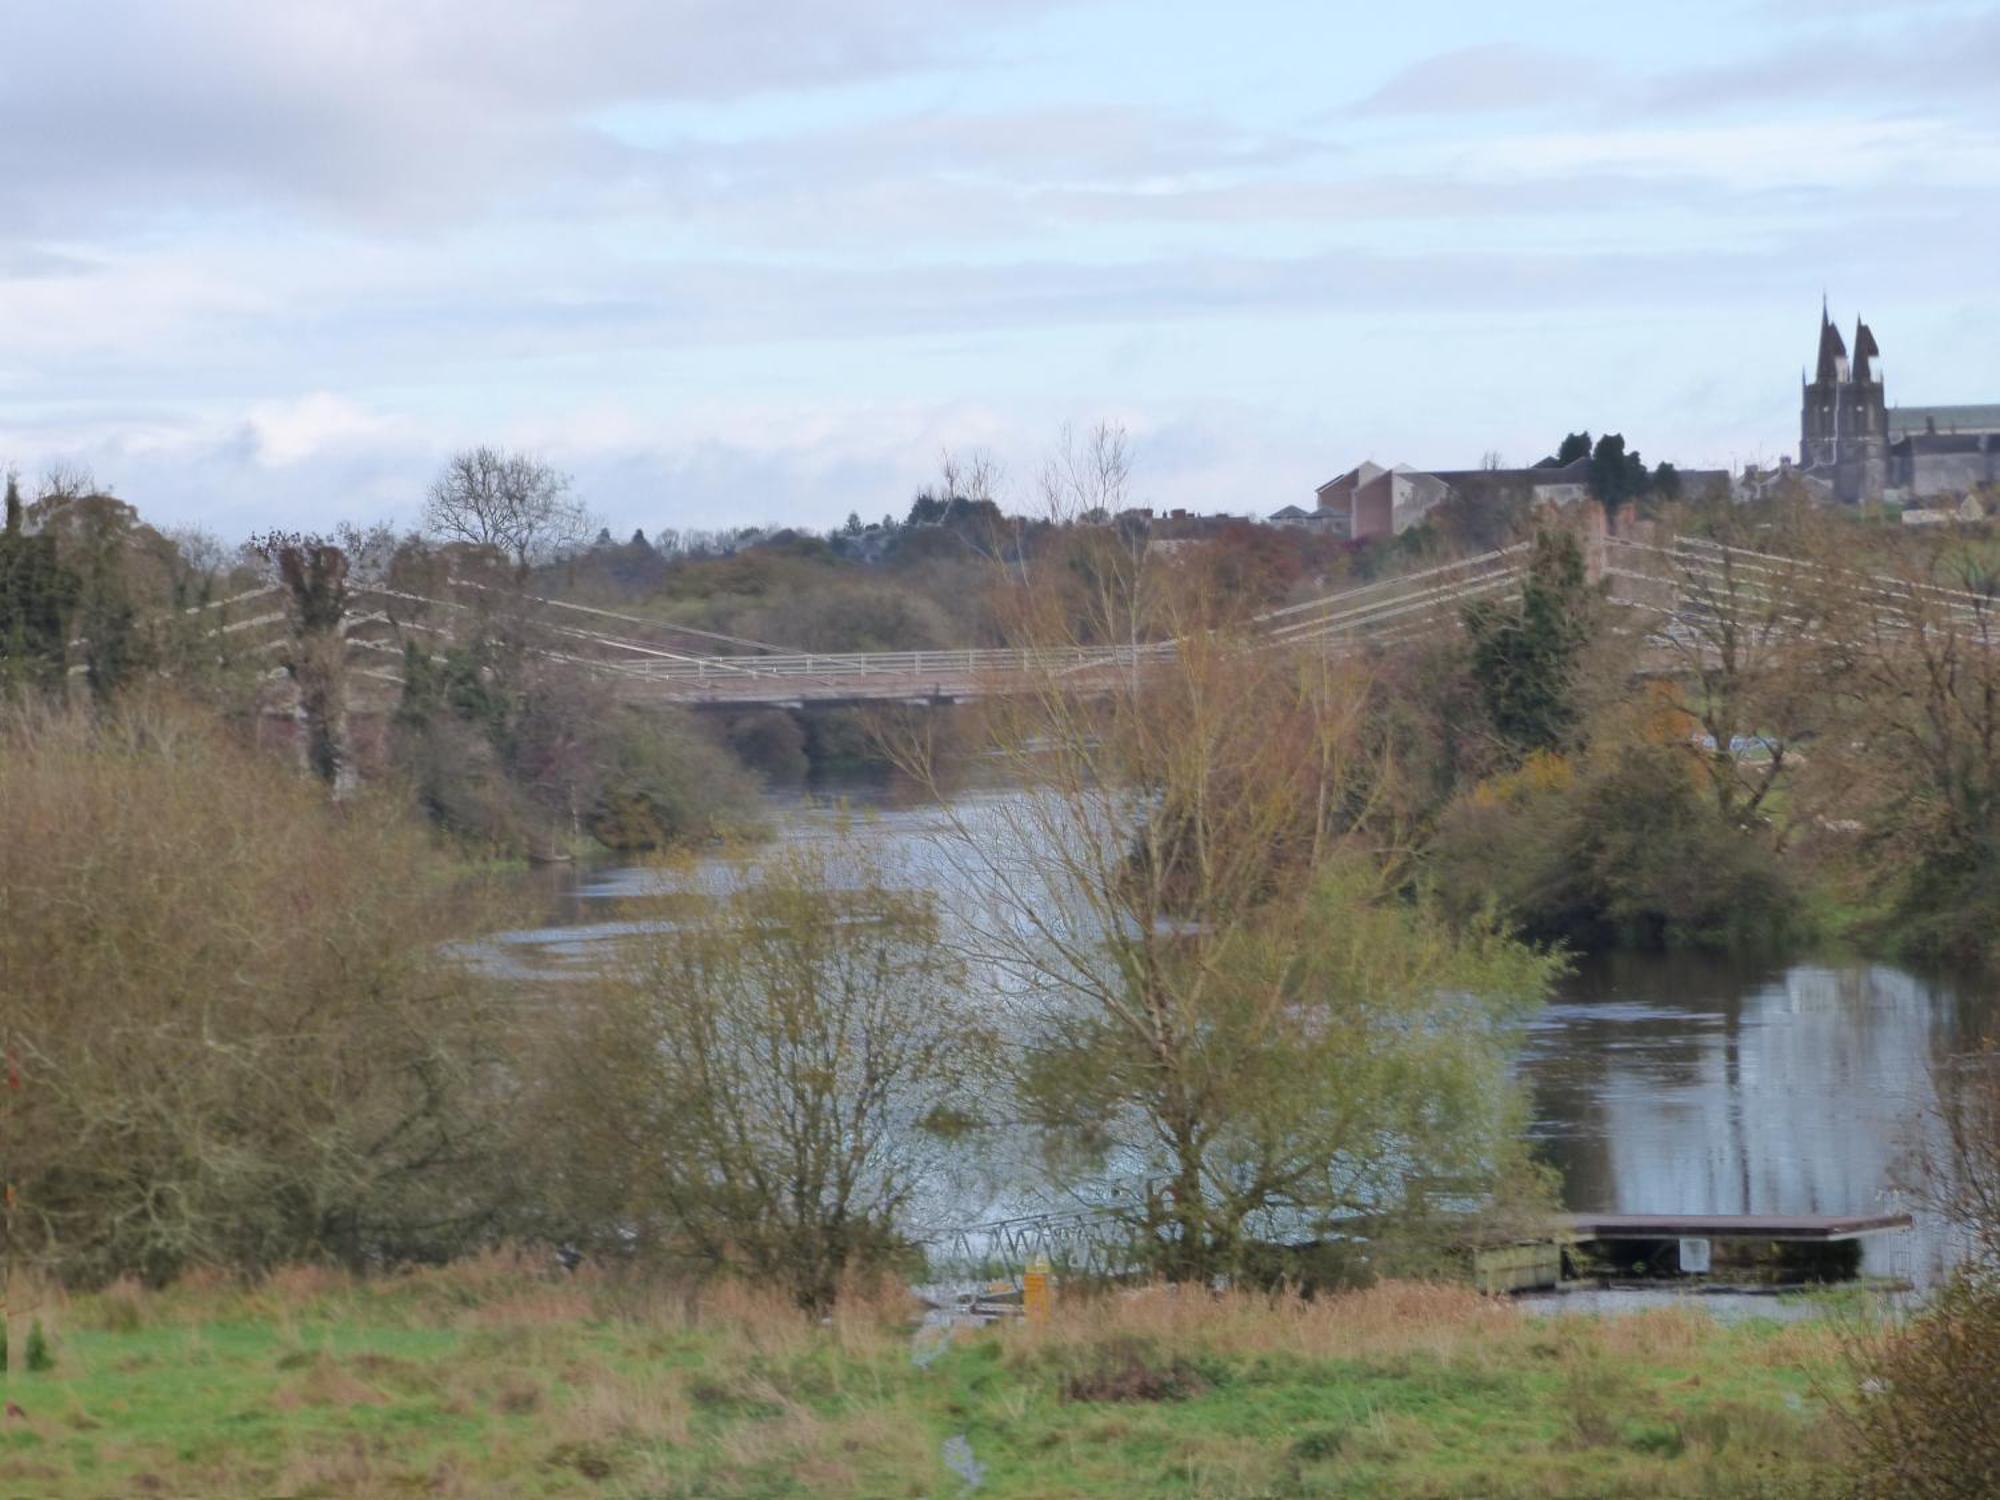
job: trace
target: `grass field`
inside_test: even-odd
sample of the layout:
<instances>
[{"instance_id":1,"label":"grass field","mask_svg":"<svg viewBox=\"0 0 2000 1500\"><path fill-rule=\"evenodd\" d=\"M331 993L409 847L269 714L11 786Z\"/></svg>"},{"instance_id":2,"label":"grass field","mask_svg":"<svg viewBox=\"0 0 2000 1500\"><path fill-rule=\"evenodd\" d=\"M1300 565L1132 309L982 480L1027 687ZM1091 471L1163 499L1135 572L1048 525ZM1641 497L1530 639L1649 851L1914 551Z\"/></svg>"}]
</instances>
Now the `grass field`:
<instances>
[{"instance_id":1,"label":"grass field","mask_svg":"<svg viewBox=\"0 0 2000 1500\"><path fill-rule=\"evenodd\" d=\"M363 1283L300 1269L250 1290L218 1284L45 1300L55 1368L14 1377L0 1443L0 1496L530 1496L1135 1497L1820 1495L1835 1481L1840 1443L1822 1393L1839 1378L1835 1338L1818 1326L1720 1326L1698 1311L1547 1320L1458 1289L1398 1283L1317 1303L1159 1291L1060 1303L1046 1329L919 1330L903 1300L854 1301L831 1326L811 1327L775 1302L727 1287L692 1297L590 1277L550 1277L501 1260Z\"/></svg>"}]
</instances>

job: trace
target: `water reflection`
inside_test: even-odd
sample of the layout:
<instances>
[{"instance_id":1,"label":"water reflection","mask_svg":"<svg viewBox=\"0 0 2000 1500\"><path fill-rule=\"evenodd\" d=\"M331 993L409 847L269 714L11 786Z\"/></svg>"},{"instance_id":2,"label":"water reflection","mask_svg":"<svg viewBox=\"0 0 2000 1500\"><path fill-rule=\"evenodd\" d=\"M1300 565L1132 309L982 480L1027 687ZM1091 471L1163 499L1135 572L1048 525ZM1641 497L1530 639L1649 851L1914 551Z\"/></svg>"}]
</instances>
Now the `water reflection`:
<instances>
[{"instance_id":1,"label":"water reflection","mask_svg":"<svg viewBox=\"0 0 2000 1500\"><path fill-rule=\"evenodd\" d=\"M1562 1172L1567 1203L1578 1209L1633 1212L1857 1214L1915 1207L1899 1192L1924 1135L1946 1059L1983 1041L1993 1018L1990 992L1866 963L1769 965L1690 955L1625 954L1584 963L1533 1026L1520 1068L1533 1093L1537 1147ZM1927 1282L1950 1255L1939 1229L1921 1219L1915 1231L1870 1242L1865 1269Z\"/></svg>"},{"instance_id":2,"label":"water reflection","mask_svg":"<svg viewBox=\"0 0 2000 1500\"><path fill-rule=\"evenodd\" d=\"M1923 978L1893 967L1852 961L1769 963L1684 954L1632 954L1583 962L1528 1028L1519 1070L1532 1095L1536 1147L1563 1174L1566 1202L1576 1209L1634 1212L1854 1214L1920 1207L1899 1195L1949 1057L1981 1045L1993 1028L1991 987ZM574 971L634 926L634 901L647 907L637 924L672 923L671 899L723 888L744 856L738 853L668 867L545 871L549 918L545 927L496 937L508 973ZM772 799L769 818L780 842L826 840L848 827L871 844L885 873L937 892L944 911L973 912L982 894L967 887L964 865L940 852L948 823L937 809L850 784L833 794ZM1915 1231L1872 1239L1863 1269L1927 1283L1951 1257L1942 1233L1920 1215ZM969 795L959 810L976 822L982 802L1005 792Z\"/></svg>"}]
</instances>

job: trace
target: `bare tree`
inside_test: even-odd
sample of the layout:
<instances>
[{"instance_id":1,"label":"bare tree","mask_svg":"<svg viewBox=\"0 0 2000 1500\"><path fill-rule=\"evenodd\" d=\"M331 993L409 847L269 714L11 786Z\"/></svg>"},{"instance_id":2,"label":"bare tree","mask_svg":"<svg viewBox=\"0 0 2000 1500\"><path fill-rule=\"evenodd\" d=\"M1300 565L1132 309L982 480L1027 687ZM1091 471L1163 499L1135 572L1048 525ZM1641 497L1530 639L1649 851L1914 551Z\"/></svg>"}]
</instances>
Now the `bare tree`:
<instances>
[{"instance_id":1,"label":"bare tree","mask_svg":"<svg viewBox=\"0 0 2000 1500\"><path fill-rule=\"evenodd\" d=\"M1686 538L1672 556L1668 569L1678 597L1671 628L1657 632L1680 669L1658 682L1663 699L1702 727L1703 738L1675 742L1697 759L1702 781L1723 820L1738 829L1759 826L1768 816L1772 794L1790 775L1802 744L1811 740L1827 715L1813 670L1824 590L1814 565L1802 558L1746 549L1748 529L1728 502L1711 517L1711 538ZM1801 535L1794 530L1787 541L1798 546Z\"/></svg>"},{"instance_id":2,"label":"bare tree","mask_svg":"<svg viewBox=\"0 0 2000 1500\"><path fill-rule=\"evenodd\" d=\"M2000 843L1995 840L1996 810L2000 808L2000 584L1978 542L1951 536L1903 541L1864 571L1839 552L1822 559L1816 580L1823 620L1820 669L1834 731L1820 738L1814 759L1819 776L1836 785L1841 802L1865 828L1864 845L1879 890L1890 897L1906 946L1962 959L1983 959L1995 953L2000 905Z\"/></svg>"},{"instance_id":3,"label":"bare tree","mask_svg":"<svg viewBox=\"0 0 2000 1500\"><path fill-rule=\"evenodd\" d=\"M962 912L969 959L994 976L992 1008L1003 1014L1021 1114L1082 1198L1123 1221L1144 1259L1175 1280L1253 1273L1266 1244L1314 1238L1344 1214L1420 1201L1425 1177L1489 1178L1508 1150L1507 1019L1544 992L1554 964L1485 926L1459 932L1424 902L1406 900L1394 770L1369 742L1367 671L1357 662L1267 646L1196 562L1161 559L1104 526L1077 526L1038 557L1015 595L1015 640L1049 665L1021 689L981 706L1010 794L969 807L939 796L949 833L938 846L968 891L986 893ZM1109 438L1058 457L1053 486L1094 500L1116 496L1123 481L1119 445ZM1134 643L1129 658L1083 673L1074 665L1083 647ZM920 741L904 757L917 776L937 775Z\"/></svg>"},{"instance_id":4,"label":"bare tree","mask_svg":"<svg viewBox=\"0 0 2000 1500\"><path fill-rule=\"evenodd\" d=\"M100 486L92 470L82 463L65 460L58 460L50 464L44 472L37 491L37 501L72 501L109 493L107 489Z\"/></svg>"},{"instance_id":5,"label":"bare tree","mask_svg":"<svg viewBox=\"0 0 2000 1500\"><path fill-rule=\"evenodd\" d=\"M1058 522L1111 520L1128 507L1132 465L1128 436L1122 425L1100 421L1081 439L1069 425L1062 428L1056 448L1045 462L1038 481L1048 519Z\"/></svg>"},{"instance_id":6,"label":"bare tree","mask_svg":"<svg viewBox=\"0 0 2000 1500\"><path fill-rule=\"evenodd\" d=\"M939 1166L939 1117L963 1104L962 1086L983 1048L980 1025L954 964L939 943L930 899L891 887L858 848L833 856L800 848L774 859L702 913L634 940L628 969L599 989L566 1029L574 1070L552 1100L561 1123L545 1137L563 1142L562 1172L586 1238L594 1228L612 1244L782 1283L808 1310L824 1311L847 1276L879 1268L897 1249L917 1190Z\"/></svg>"},{"instance_id":7,"label":"bare tree","mask_svg":"<svg viewBox=\"0 0 2000 1500\"><path fill-rule=\"evenodd\" d=\"M494 549L510 560L520 576L567 544L581 542L589 533L592 520L586 508L572 496L572 478L532 455L482 445L455 454L429 491L425 526L437 538Z\"/></svg>"},{"instance_id":8,"label":"bare tree","mask_svg":"<svg viewBox=\"0 0 2000 1500\"><path fill-rule=\"evenodd\" d=\"M1002 472L999 463L989 452L981 449L962 454L948 449L940 457L941 494L948 500L959 499L976 503L985 501L998 502L1002 481Z\"/></svg>"}]
</instances>

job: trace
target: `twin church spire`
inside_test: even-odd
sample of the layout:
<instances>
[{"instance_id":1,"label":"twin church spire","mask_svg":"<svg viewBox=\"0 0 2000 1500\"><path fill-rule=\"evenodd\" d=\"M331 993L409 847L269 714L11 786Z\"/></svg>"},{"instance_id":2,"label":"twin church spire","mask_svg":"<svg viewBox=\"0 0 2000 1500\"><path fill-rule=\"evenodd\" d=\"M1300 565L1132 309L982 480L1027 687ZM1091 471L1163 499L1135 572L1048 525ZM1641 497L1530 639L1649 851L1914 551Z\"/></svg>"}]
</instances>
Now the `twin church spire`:
<instances>
[{"instance_id":1,"label":"twin church spire","mask_svg":"<svg viewBox=\"0 0 2000 1500\"><path fill-rule=\"evenodd\" d=\"M1823 299L1816 372L1813 380L1804 384L1834 386L1849 383L1880 383L1880 377L1871 363L1881 357L1879 347L1869 326L1857 317L1852 361L1839 329L1833 322Z\"/></svg>"},{"instance_id":2,"label":"twin church spire","mask_svg":"<svg viewBox=\"0 0 2000 1500\"><path fill-rule=\"evenodd\" d=\"M1869 326L1857 317L1852 356L1823 300L1815 377L1802 383L1800 465L1826 479L1837 497L1848 502L1880 498L1887 477L1887 416L1878 344Z\"/></svg>"}]
</instances>

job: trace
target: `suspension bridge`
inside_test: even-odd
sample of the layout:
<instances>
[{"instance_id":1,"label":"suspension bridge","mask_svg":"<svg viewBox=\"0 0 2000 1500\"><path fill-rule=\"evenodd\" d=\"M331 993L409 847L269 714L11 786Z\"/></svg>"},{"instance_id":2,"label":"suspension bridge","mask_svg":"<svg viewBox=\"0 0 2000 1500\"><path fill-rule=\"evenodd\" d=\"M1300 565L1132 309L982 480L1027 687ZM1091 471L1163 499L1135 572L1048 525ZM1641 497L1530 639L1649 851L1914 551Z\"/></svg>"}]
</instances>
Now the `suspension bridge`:
<instances>
[{"instance_id":1,"label":"suspension bridge","mask_svg":"<svg viewBox=\"0 0 2000 1500\"><path fill-rule=\"evenodd\" d=\"M444 644L504 633L517 650L599 678L626 704L719 708L954 703L1057 686L1087 695L1128 679L1132 671L1175 655L1173 640L1127 644L818 653L600 607L455 581L436 594L419 594L364 581L352 585L340 626L353 676L363 681L399 686L405 642ZM1712 648L1707 634L1722 610L1755 613L1763 632L1811 633L1812 599L1836 585L1892 614L1918 606L1986 641L1994 632L1992 596L1846 570L1692 538L1651 541L1607 536L1588 543L1591 571L1612 599L1640 617L1660 670L1673 670ZM1274 648L1306 647L1339 652L1386 646L1458 627L1468 604L1518 599L1531 548L1521 543L1266 611L1251 622L1253 639ZM279 653L285 645L288 616L278 584L206 605L219 640L242 639L247 652Z\"/></svg>"},{"instance_id":2,"label":"suspension bridge","mask_svg":"<svg viewBox=\"0 0 2000 1500\"><path fill-rule=\"evenodd\" d=\"M365 682L399 685L406 642L438 646L505 634L516 650L592 675L632 706L743 707L961 702L1053 684L1087 694L1124 679L1135 668L1172 658L1174 641L1103 645L815 653L591 605L455 582L439 594L417 594L370 581L352 584L338 630L346 645L350 676ZM1524 547L1513 547L1358 586L1268 612L1252 622L1256 637L1274 646L1316 645L1337 649L1401 639L1434 628L1475 599L1518 594ZM192 609L235 654L278 658L290 640L282 586L274 584Z\"/></svg>"}]
</instances>

